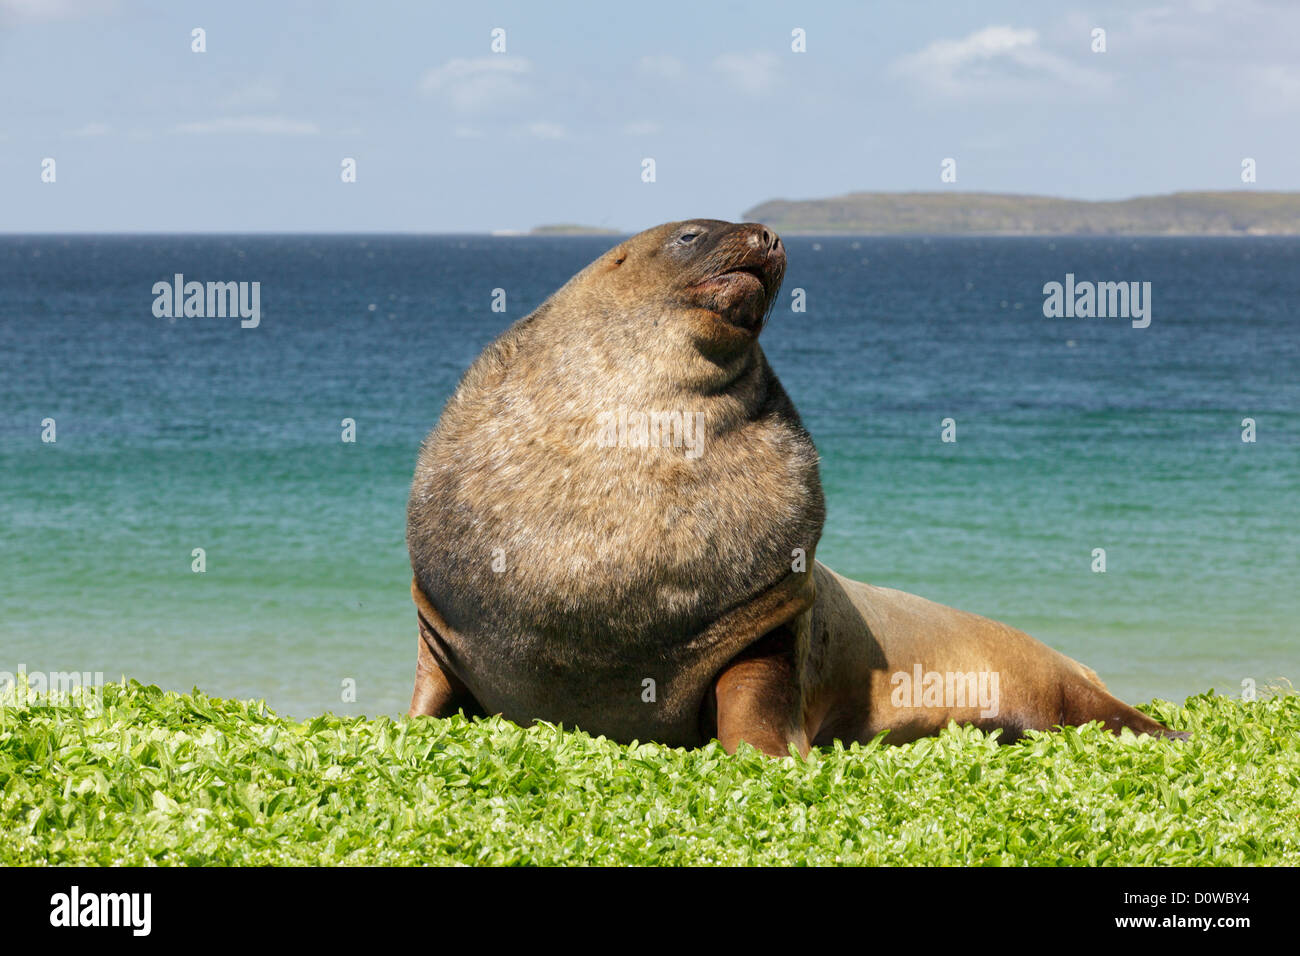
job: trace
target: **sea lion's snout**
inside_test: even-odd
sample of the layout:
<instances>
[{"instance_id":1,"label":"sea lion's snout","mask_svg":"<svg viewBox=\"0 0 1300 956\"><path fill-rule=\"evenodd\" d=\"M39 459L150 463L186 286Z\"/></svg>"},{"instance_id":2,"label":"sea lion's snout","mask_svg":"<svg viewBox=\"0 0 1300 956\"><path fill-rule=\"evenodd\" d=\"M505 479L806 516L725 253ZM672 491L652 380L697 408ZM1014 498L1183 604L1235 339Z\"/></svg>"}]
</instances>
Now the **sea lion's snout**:
<instances>
[{"instance_id":1,"label":"sea lion's snout","mask_svg":"<svg viewBox=\"0 0 1300 956\"><path fill-rule=\"evenodd\" d=\"M784 247L778 235L767 227L758 223L743 223L735 226L731 232L719 238L720 256L724 258L723 267L718 275L724 276L736 273L751 274L760 280L771 295L775 295L784 274L786 259Z\"/></svg>"},{"instance_id":2,"label":"sea lion's snout","mask_svg":"<svg viewBox=\"0 0 1300 956\"><path fill-rule=\"evenodd\" d=\"M734 326L756 333L762 326L776 299L785 271L786 257L784 246L776 232L759 223L719 224L714 229L688 222L676 240L700 244L694 250L699 254L698 269L689 289L700 304Z\"/></svg>"}]
</instances>

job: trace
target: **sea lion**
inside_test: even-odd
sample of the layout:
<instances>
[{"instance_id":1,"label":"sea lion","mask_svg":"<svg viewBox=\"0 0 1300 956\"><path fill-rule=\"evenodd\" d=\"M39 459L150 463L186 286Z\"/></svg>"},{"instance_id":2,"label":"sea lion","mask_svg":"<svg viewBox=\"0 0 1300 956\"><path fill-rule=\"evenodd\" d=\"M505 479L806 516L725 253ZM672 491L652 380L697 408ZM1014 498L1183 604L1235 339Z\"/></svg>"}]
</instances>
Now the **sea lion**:
<instances>
[{"instance_id":1,"label":"sea lion","mask_svg":"<svg viewBox=\"0 0 1300 956\"><path fill-rule=\"evenodd\" d=\"M1013 628L906 594L843 579L814 559L825 515L816 448L757 342L785 275L786 254L778 235L760 224L691 219L646 230L603 254L489 346L469 368L419 452L408 508L408 540L420 637L411 716L496 713L523 724L539 718L616 739L696 747L716 737L731 752L743 741L778 756L833 741L866 741L884 729L895 743L941 730L950 719L1007 733L1101 720L1112 730L1173 733L1107 694L1093 672Z\"/></svg>"}]
</instances>

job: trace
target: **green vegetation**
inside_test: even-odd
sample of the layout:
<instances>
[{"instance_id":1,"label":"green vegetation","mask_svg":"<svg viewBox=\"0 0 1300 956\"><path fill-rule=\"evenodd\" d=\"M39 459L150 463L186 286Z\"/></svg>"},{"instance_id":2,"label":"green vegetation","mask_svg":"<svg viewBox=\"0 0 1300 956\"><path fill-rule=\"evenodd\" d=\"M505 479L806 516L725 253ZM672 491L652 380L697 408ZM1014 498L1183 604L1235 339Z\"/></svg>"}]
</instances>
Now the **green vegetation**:
<instances>
[{"instance_id":1,"label":"green vegetation","mask_svg":"<svg viewBox=\"0 0 1300 956\"><path fill-rule=\"evenodd\" d=\"M1232 192L1186 192L1116 201L1079 201L1048 197L977 193L858 193L829 199L768 201L743 213L746 219L765 223L782 232L871 234L1136 235L1300 235L1300 193L1260 192L1245 189Z\"/></svg>"},{"instance_id":2,"label":"green vegetation","mask_svg":"<svg viewBox=\"0 0 1300 956\"><path fill-rule=\"evenodd\" d=\"M302 724L277 717L261 704L170 693L133 683L106 687L101 706L84 707L64 699L0 703L0 864L834 864L1300 864L1300 695L1282 694L1246 704L1210 694L1189 698L1183 708L1159 701L1143 709L1168 724L1194 733L1191 743L1108 735L1096 725L1043 734L1007 747L971 728L897 747L874 744L816 751L808 761L766 759L750 749L729 757L715 745L689 752L654 745L622 746L544 725L525 730L504 721L349 719L326 715Z\"/></svg>"}]
</instances>

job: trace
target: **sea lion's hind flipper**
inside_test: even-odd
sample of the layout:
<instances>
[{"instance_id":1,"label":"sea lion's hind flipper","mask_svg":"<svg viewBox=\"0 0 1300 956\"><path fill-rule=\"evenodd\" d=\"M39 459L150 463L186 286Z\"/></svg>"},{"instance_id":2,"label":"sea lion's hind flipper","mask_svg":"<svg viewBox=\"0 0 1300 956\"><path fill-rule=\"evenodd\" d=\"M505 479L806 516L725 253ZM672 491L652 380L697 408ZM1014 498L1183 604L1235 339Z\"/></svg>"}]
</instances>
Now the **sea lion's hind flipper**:
<instances>
[{"instance_id":1,"label":"sea lion's hind flipper","mask_svg":"<svg viewBox=\"0 0 1300 956\"><path fill-rule=\"evenodd\" d=\"M1136 734L1144 734L1172 739L1190 740L1190 734L1169 729L1155 720L1121 701L1103 689L1098 679L1096 683L1080 681L1066 688L1063 693L1062 716L1060 723L1064 726L1076 726L1096 720L1101 722L1107 730L1118 734L1125 726Z\"/></svg>"}]
</instances>

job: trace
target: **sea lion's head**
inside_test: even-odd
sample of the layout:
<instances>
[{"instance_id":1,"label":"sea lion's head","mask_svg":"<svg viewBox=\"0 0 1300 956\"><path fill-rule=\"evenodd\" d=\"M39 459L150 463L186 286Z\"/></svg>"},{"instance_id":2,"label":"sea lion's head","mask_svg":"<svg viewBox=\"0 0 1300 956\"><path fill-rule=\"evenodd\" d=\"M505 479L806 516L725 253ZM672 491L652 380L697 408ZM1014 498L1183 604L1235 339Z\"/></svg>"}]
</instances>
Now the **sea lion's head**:
<instances>
[{"instance_id":1,"label":"sea lion's head","mask_svg":"<svg viewBox=\"0 0 1300 956\"><path fill-rule=\"evenodd\" d=\"M603 304L617 303L623 320L657 328L661 334L683 331L704 351L720 357L752 345L774 305L785 271L786 253L777 233L760 223L734 223L709 219L694 219L658 225L626 240L597 259L574 281Z\"/></svg>"}]
</instances>

